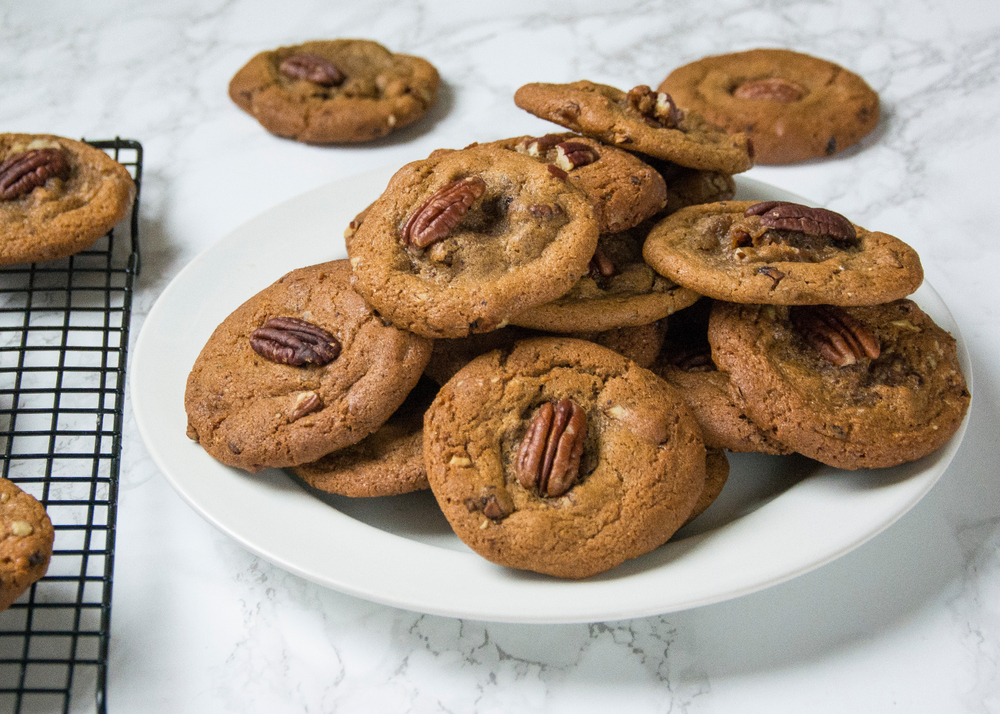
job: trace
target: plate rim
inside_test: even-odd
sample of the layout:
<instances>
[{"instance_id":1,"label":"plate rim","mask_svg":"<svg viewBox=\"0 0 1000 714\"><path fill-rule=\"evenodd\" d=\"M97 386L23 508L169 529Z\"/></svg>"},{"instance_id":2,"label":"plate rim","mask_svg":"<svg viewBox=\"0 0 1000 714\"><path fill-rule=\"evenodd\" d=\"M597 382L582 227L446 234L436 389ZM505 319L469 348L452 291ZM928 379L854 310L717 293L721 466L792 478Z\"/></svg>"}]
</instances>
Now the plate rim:
<instances>
[{"instance_id":1,"label":"plate rim","mask_svg":"<svg viewBox=\"0 0 1000 714\"><path fill-rule=\"evenodd\" d=\"M249 247L259 248L260 235L280 228L292 216L317 211L336 215L329 232L336 235L359 210L377 197L396 168L383 167L325 184L271 207L237 226L186 264L161 292L144 320L132 351L129 382L134 420L149 455L171 487L196 513L249 551L280 568L315 583L365 600L421 613L483 621L546 624L610 621L663 614L730 600L780 584L830 563L880 534L913 508L938 482L962 442L971 408L953 438L940 450L917 462L917 478L903 479L893 485L902 495L890 515L825 549L822 555L791 565L771 562L761 578L723 583L715 593L697 589L673 600L634 596L613 601L625 591L679 584L699 557L724 567L726 553L717 552L732 541L758 538L761 519L796 517L791 511L804 496L808 505L810 488L783 502L800 484L756 510L717 529L682 538L592 579L568 581L502 568L468 552L439 547L393 534L347 516L307 493L280 470L272 469L253 475L217 463L183 433L186 419L177 426L177 405L183 406L183 383L172 404L149 374L150 366L170 360L169 347L155 332L169 322L167 313L218 256ZM254 498L253 508L271 507L280 518L297 513L316 516L311 528L293 527L288 535L262 535L244 513L220 511L219 502L205 503L203 486L178 470L179 461L205 467L198 476ZM277 264L294 262L295 247L280 255L276 265L239 264L232 268L274 277L240 296L229 296L192 315L203 330L210 317L222 313L216 324L242 302L286 273ZM934 303L935 318L954 335L970 393L973 377L967 349L952 314L937 292L927 282L914 294ZM293 550L301 542L319 536L363 536L367 552L342 551L332 558L328 552ZM740 192L811 203L791 192L751 177L735 176ZM456 571L466 576L446 592L421 584L421 579L438 578ZM378 571L365 578L357 575L388 559L397 581ZM174 387L180 370L184 381L192 363L172 359ZM171 431L162 428L161 405L173 418ZM304 265L345 256L341 242L337 254ZM185 348L197 355L205 339ZM504 597L522 597L507 605ZM831 479L822 472L817 484ZM530 613L519 602L531 603ZM481 587L470 587L469 578Z\"/></svg>"}]
</instances>

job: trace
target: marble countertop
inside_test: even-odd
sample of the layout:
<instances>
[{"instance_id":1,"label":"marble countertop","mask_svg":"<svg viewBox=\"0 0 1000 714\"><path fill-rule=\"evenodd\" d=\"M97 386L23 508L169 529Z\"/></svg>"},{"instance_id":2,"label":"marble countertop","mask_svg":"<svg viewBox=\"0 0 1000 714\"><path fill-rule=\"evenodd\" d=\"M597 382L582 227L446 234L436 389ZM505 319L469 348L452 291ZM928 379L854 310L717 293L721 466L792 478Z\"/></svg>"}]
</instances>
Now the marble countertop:
<instances>
[{"instance_id":1,"label":"marble countertop","mask_svg":"<svg viewBox=\"0 0 1000 714\"><path fill-rule=\"evenodd\" d=\"M250 218L310 189L375 168L401 165L439 148L545 130L542 122L513 106L512 93L525 82L588 79L623 87L659 83L672 68L702 56L757 47L787 47L836 61L862 75L882 96L882 123L860 146L827 160L752 169L747 176L799 193L864 225L899 236L918 249L930 281L958 322L974 367L974 399L965 440L938 485L900 520L864 545L819 569L763 591L701 608L626 621L557 625L498 624L419 614L361 600L311 583L255 556L202 519L177 495L149 457L127 405L119 502L108 694L111 712L600 712L625 704L633 712L1000 712L1000 441L997 437L1000 339L1000 245L991 226L1000 178L1000 6L988 0L958 0L945 4L909 0L653 2L510 0L497 6L442 0L373 0L363 4L237 0L78 3L63 1L0 5L0 129L95 139L118 136L140 140L145 150L141 219L143 267L133 301L133 339L163 289L186 264ZM443 75L439 102L422 122L365 146L313 147L275 138L232 104L225 91L230 77L256 52L309 39L361 36L430 60Z\"/></svg>"}]
</instances>

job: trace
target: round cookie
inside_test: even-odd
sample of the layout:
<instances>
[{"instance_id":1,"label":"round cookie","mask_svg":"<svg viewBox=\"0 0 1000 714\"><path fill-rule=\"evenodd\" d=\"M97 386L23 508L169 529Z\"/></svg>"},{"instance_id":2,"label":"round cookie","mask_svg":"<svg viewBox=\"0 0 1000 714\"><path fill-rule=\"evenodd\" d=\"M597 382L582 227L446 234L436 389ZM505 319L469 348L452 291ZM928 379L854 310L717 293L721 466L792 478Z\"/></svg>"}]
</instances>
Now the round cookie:
<instances>
[{"instance_id":1,"label":"round cookie","mask_svg":"<svg viewBox=\"0 0 1000 714\"><path fill-rule=\"evenodd\" d=\"M600 233L615 233L634 227L663 208L667 200L667 189L662 177L646 163L628 152L576 134L546 134L540 137L525 136L491 142L486 146L497 146L528 155L547 165L552 165L566 172L568 181L580 188L591 200L596 222Z\"/></svg>"},{"instance_id":2,"label":"round cookie","mask_svg":"<svg viewBox=\"0 0 1000 714\"><path fill-rule=\"evenodd\" d=\"M866 230L831 211L785 202L730 201L686 207L662 220L650 231L643 250L644 259L659 273L699 293L722 301L743 303L868 305L891 301L911 294L922 284L923 272L917 253L907 244L888 234Z\"/></svg>"},{"instance_id":3,"label":"round cookie","mask_svg":"<svg viewBox=\"0 0 1000 714\"><path fill-rule=\"evenodd\" d=\"M678 107L666 94L653 92L648 86L640 85L627 92L610 86L584 80L566 84L533 83L522 86L515 92L514 101L517 106L537 116L613 146L672 161L686 167L734 174L748 170L753 164L753 148L746 136L741 134L729 134L707 122L696 112Z\"/></svg>"},{"instance_id":4,"label":"round cookie","mask_svg":"<svg viewBox=\"0 0 1000 714\"><path fill-rule=\"evenodd\" d=\"M86 249L124 218L135 196L135 185L127 170L103 151L81 142L52 135L2 133L0 137L0 265L45 261L65 257Z\"/></svg>"},{"instance_id":5,"label":"round cookie","mask_svg":"<svg viewBox=\"0 0 1000 714\"><path fill-rule=\"evenodd\" d=\"M717 303L713 307L708 332L714 359L745 397L745 408L753 420L793 450L828 465L846 469L888 467L911 461L933 452L948 441L961 424L971 399L957 359L956 341L908 299L864 307L742 305Z\"/></svg>"},{"instance_id":6,"label":"round cookie","mask_svg":"<svg viewBox=\"0 0 1000 714\"><path fill-rule=\"evenodd\" d=\"M458 536L476 552L494 563L566 578L585 578L648 552L668 540L692 512L705 484L705 449L696 423L677 393L660 379L618 354L585 341L559 338L541 338L520 342L510 351L495 350L472 361L443 387L425 417L424 450L429 482L439 505Z\"/></svg>"},{"instance_id":7,"label":"round cookie","mask_svg":"<svg viewBox=\"0 0 1000 714\"><path fill-rule=\"evenodd\" d=\"M347 244L354 277L354 287L384 317L400 327L430 338L455 337L498 329L514 315L566 293L586 270L597 244L597 231L588 199L580 190L532 158L497 147L476 147L446 152L406 165L396 173Z\"/></svg>"},{"instance_id":8,"label":"round cookie","mask_svg":"<svg viewBox=\"0 0 1000 714\"><path fill-rule=\"evenodd\" d=\"M604 331L620 327L636 327L654 322L695 302L699 296L696 292L683 287L657 273L643 260L642 250L650 225L645 223L630 230L614 234L604 234L599 237L597 249L588 267L588 272L565 294L550 302L536 306L511 318L511 324L554 332Z\"/></svg>"},{"instance_id":9,"label":"round cookie","mask_svg":"<svg viewBox=\"0 0 1000 714\"><path fill-rule=\"evenodd\" d=\"M706 446L710 448L725 449L735 452L752 452L770 454L789 454L793 451L777 442L752 421L746 413L743 396L732 385L728 372L720 371L713 362L707 332L712 300L704 299L690 307L667 318L667 332L663 346L651 370L678 390L693 413L701 428Z\"/></svg>"},{"instance_id":10,"label":"round cookie","mask_svg":"<svg viewBox=\"0 0 1000 714\"><path fill-rule=\"evenodd\" d=\"M41 503L7 479L0 477L0 611L5 610L34 583L43 577L47 571L51 558L54 539L54 530L50 519Z\"/></svg>"},{"instance_id":11,"label":"round cookie","mask_svg":"<svg viewBox=\"0 0 1000 714\"><path fill-rule=\"evenodd\" d=\"M286 467L314 461L335 450L356 443L380 427L399 406L417 382L430 355L429 341L385 324L350 286L349 261L340 260L294 270L241 305L216 328L198 357L189 376L185 396L189 436L220 462L254 472L266 467Z\"/></svg>"},{"instance_id":12,"label":"round cookie","mask_svg":"<svg viewBox=\"0 0 1000 714\"><path fill-rule=\"evenodd\" d=\"M420 380L403 403L379 429L357 443L335 451L313 462L292 467L289 470L311 487L318 490L350 497L374 497L396 495L429 488L423 460L423 422L424 414L437 392L437 385L430 378Z\"/></svg>"},{"instance_id":13,"label":"round cookie","mask_svg":"<svg viewBox=\"0 0 1000 714\"><path fill-rule=\"evenodd\" d=\"M801 53L783 49L756 49L704 58L675 69L660 83L659 91L669 93L679 105L696 110L710 122L731 132L744 132L752 138L757 162L761 164L784 164L832 155L854 145L875 128L879 120L879 99L877 93L859 76L832 62Z\"/></svg>"},{"instance_id":14,"label":"round cookie","mask_svg":"<svg viewBox=\"0 0 1000 714\"><path fill-rule=\"evenodd\" d=\"M393 53L375 41L356 39L314 41L258 53L234 75L229 85L229 97L271 133L306 143L318 144L366 142L378 138L419 120L435 102L439 81L438 71L423 58Z\"/></svg>"}]
</instances>

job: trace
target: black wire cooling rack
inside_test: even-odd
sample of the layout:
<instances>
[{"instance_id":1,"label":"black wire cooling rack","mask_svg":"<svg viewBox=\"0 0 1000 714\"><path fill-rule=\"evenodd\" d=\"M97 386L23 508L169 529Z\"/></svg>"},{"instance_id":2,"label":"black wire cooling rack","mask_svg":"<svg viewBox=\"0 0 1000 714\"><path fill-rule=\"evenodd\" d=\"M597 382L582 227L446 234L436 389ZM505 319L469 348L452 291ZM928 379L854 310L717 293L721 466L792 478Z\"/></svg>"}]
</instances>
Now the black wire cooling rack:
<instances>
[{"instance_id":1,"label":"black wire cooling rack","mask_svg":"<svg viewBox=\"0 0 1000 714\"><path fill-rule=\"evenodd\" d=\"M133 286L139 270L138 195L142 170L142 146L134 140L89 141L128 168L138 188L125 241L114 229L88 249L70 257L49 262L0 268L0 443L3 475L43 503L55 528L54 550L47 574L0 616L0 712L61 712L82 711L79 703L94 695L97 713L104 714L111 607L117 492L120 464L126 365Z\"/></svg>"}]
</instances>

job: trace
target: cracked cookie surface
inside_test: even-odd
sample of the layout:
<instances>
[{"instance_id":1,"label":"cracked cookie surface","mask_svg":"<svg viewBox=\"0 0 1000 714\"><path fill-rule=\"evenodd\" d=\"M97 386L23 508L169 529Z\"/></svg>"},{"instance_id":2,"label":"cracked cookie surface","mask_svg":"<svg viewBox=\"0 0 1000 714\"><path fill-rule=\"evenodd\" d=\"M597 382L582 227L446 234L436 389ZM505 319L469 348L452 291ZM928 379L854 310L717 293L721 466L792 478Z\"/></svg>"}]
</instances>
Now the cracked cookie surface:
<instances>
[{"instance_id":1,"label":"cracked cookie surface","mask_svg":"<svg viewBox=\"0 0 1000 714\"><path fill-rule=\"evenodd\" d=\"M534 159L498 147L478 147L442 152L404 166L392 177L385 192L371 207L347 245L354 276L354 286L381 315L401 327L427 337L458 337L495 330L524 309L549 301L567 292L586 270L596 246L598 233L589 201L581 191Z\"/></svg>"},{"instance_id":2,"label":"cracked cookie surface","mask_svg":"<svg viewBox=\"0 0 1000 714\"><path fill-rule=\"evenodd\" d=\"M438 71L421 57L393 53L378 43L369 40L340 39L313 41L259 53L235 74L229 85L229 97L271 133L303 142L316 144L365 142L378 138L419 120L435 102L439 81ZM287 62L304 58L328 72L289 71Z\"/></svg>"},{"instance_id":3,"label":"cracked cookie surface","mask_svg":"<svg viewBox=\"0 0 1000 714\"><path fill-rule=\"evenodd\" d=\"M854 241L843 241L791 231L766 229L759 215L746 216L746 212L764 204L756 201L726 201L683 208L662 220L650 232L643 249L644 259L659 273L701 294L718 300L741 303L867 305L891 301L912 294L922 284L923 272L917 252L896 237L851 224L856 233Z\"/></svg>"},{"instance_id":4,"label":"cracked cookie surface","mask_svg":"<svg viewBox=\"0 0 1000 714\"><path fill-rule=\"evenodd\" d=\"M56 150L64 157L67 167L65 172L48 178L24 193L0 200L0 264L11 264L51 260L71 255L87 248L124 218L135 196L135 185L127 170L103 151L82 142L51 135L20 134L0 133L0 165L13 161L31 151Z\"/></svg>"},{"instance_id":5,"label":"cracked cookie surface","mask_svg":"<svg viewBox=\"0 0 1000 714\"><path fill-rule=\"evenodd\" d=\"M254 472L266 467L286 467L314 461L335 450L356 443L380 427L399 406L417 382L430 356L431 342L385 324L350 286L350 267L345 259L294 270L241 305L215 329L196 361L186 383L185 406L188 417L188 435L220 462ZM339 343L339 355L325 364L307 361L299 365L277 362L254 350L250 337L270 320L278 317L302 320L330 334Z\"/></svg>"},{"instance_id":6,"label":"cracked cookie surface","mask_svg":"<svg viewBox=\"0 0 1000 714\"><path fill-rule=\"evenodd\" d=\"M793 450L828 465L848 469L895 466L922 457L943 446L960 426L971 399L960 367L954 338L930 319L912 300L899 300L883 305L843 308L855 332L870 331L880 348L877 358L859 353L853 363L840 366L823 357L795 317L798 307L714 303L708 331L713 357L743 396L746 410L755 422Z\"/></svg>"},{"instance_id":7,"label":"cracked cookie surface","mask_svg":"<svg viewBox=\"0 0 1000 714\"><path fill-rule=\"evenodd\" d=\"M705 485L706 453L697 424L677 393L659 378L612 351L584 341L565 338L540 338L523 341L508 350L495 350L472 361L443 386L425 418L424 451L432 491L457 535L476 552L495 563L567 578L583 578L602 572L662 545L690 515ZM585 416L584 427L573 435L579 442L579 465L569 489L557 496L543 495L533 485L524 486L521 456L528 433L548 404L571 400Z\"/></svg>"}]
</instances>

